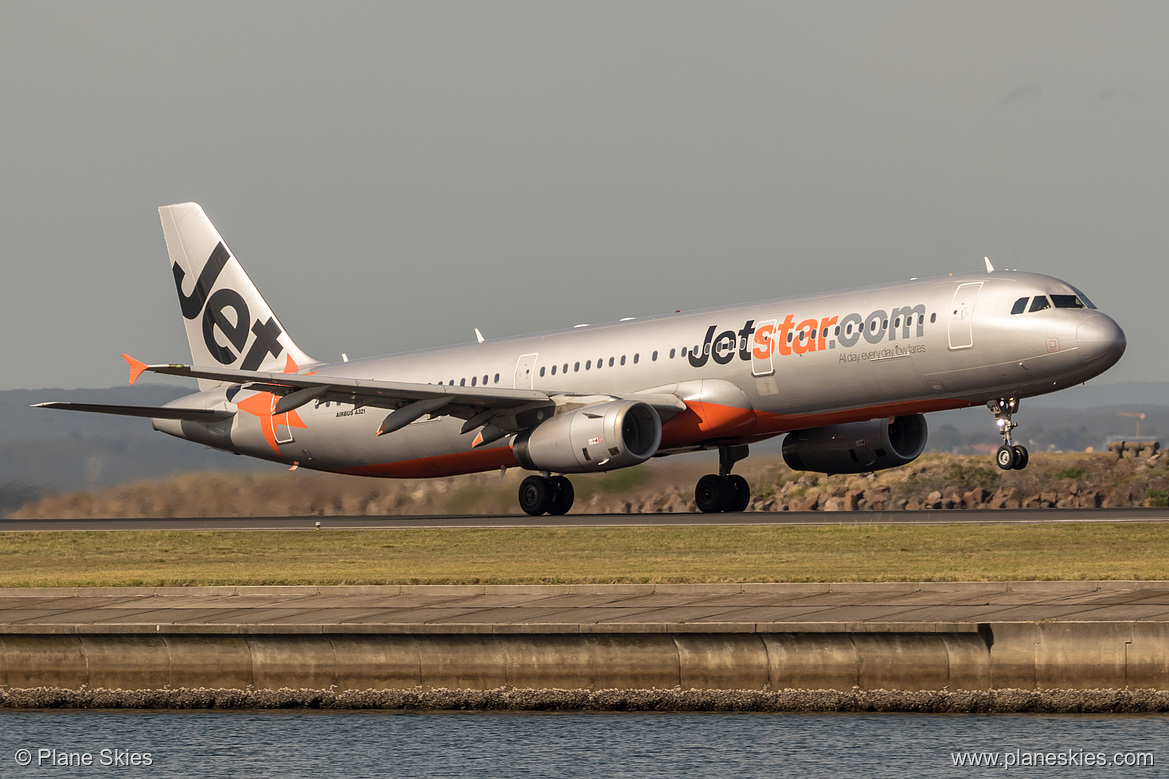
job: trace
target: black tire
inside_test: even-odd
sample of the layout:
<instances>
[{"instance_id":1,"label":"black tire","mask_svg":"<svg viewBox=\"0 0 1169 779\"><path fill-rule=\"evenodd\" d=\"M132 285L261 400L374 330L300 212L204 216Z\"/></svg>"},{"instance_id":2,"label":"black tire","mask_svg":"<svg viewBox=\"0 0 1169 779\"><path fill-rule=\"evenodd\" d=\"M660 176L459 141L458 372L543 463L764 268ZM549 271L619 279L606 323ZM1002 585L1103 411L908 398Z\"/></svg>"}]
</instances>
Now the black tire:
<instances>
[{"instance_id":1,"label":"black tire","mask_svg":"<svg viewBox=\"0 0 1169 779\"><path fill-rule=\"evenodd\" d=\"M1016 470L1021 470L1025 468L1029 461L1029 452L1023 445L1016 445L1012 447L1014 456L1013 461L1012 468Z\"/></svg>"},{"instance_id":2,"label":"black tire","mask_svg":"<svg viewBox=\"0 0 1169 779\"><path fill-rule=\"evenodd\" d=\"M519 487L518 496L521 509L528 515L537 516L547 513L554 497L554 489L550 479L537 475L533 475L524 479Z\"/></svg>"},{"instance_id":3,"label":"black tire","mask_svg":"<svg viewBox=\"0 0 1169 779\"><path fill-rule=\"evenodd\" d=\"M1001 470L1010 470L1014 467L1015 457L1014 451L1010 446L1003 445L996 451L996 463Z\"/></svg>"},{"instance_id":4,"label":"black tire","mask_svg":"<svg viewBox=\"0 0 1169 779\"><path fill-rule=\"evenodd\" d=\"M731 512L744 512L751 501L751 493L749 484L742 476L733 474L726 477L726 483L728 490L724 511Z\"/></svg>"},{"instance_id":5,"label":"black tire","mask_svg":"<svg viewBox=\"0 0 1169 779\"><path fill-rule=\"evenodd\" d=\"M723 478L714 474L708 474L698 481L695 491L695 501L700 511L704 513L717 513L723 511L729 489Z\"/></svg>"},{"instance_id":6,"label":"black tire","mask_svg":"<svg viewBox=\"0 0 1169 779\"><path fill-rule=\"evenodd\" d=\"M555 476L550 479L554 494L547 510L548 515L559 516L569 513L574 501L574 490L570 481L563 476Z\"/></svg>"}]
</instances>

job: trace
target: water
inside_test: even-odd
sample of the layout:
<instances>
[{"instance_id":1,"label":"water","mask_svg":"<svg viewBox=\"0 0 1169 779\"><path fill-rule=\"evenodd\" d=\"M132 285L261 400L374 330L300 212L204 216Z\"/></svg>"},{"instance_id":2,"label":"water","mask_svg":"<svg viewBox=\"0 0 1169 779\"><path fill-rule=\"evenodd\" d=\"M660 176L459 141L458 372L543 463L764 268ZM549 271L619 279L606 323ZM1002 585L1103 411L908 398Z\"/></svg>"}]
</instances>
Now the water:
<instances>
[{"instance_id":1,"label":"water","mask_svg":"<svg viewBox=\"0 0 1169 779\"><path fill-rule=\"evenodd\" d=\"M128 711L0 711L0 777L92 776L209 777L233 775L287 777L637 777L828 777L866 775L877 777L974 777L1019 774L1030 777L1107 776L1169 776L1169 716L911 715L885 714L563 713L470 713L263 711L188 712ZM999 760L1030 760L1024 753L1041 752L1057 764L1051 767L956 767L953 759L957 752L997 753ZM1098 753L1107 761L1155 761L1153 767L1091 767L1083 762ZM24 756L33 759L30 766L17 765ZM92 765L79 764L87 754Z\"/></svg>"}]
</instances>

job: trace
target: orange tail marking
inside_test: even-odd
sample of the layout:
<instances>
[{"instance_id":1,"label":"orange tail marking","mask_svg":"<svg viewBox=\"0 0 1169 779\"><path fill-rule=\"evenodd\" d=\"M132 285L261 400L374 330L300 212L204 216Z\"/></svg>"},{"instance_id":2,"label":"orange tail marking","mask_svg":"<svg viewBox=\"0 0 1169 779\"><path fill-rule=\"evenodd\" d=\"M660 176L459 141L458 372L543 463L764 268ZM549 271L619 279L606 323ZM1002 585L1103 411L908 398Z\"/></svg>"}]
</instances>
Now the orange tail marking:
<instances>
[{"instance_id":1,"label":"orange tail marking","mask_svg":"<svg viewBox=\"0 0 1169 779\"><path fill-rule=\"evenodd\" d=\"M129 385L133 385L139 377L148 367L145 363L139 361L126 354L122 354L123 359L127 362L130 367Z\"/></svg>"}]
</instances>

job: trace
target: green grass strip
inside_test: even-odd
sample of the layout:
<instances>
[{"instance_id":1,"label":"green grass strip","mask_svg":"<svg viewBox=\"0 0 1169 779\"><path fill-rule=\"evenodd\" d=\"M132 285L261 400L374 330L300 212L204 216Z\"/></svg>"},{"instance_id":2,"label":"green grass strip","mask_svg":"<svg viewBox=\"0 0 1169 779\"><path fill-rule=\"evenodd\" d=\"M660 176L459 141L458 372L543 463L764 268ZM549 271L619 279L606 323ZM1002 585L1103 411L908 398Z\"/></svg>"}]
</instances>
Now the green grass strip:
<instances>
[{"instance_id":1,"label":"green grass strip","mask_svg":"<svg viewBox=\"0 0 1169 779\"><path fill-rule=\"evenodd\" d=\"M815 581L937 581L1169 579L1169 536L1164 525L1149 523L1105 523L1077 525L987 526L968 525L906 526L748 527L323 530L319 532L226 531L20 532L0 534L0 587L349 584L570 583L641 583Z\"/></svg>"}]
</instances>

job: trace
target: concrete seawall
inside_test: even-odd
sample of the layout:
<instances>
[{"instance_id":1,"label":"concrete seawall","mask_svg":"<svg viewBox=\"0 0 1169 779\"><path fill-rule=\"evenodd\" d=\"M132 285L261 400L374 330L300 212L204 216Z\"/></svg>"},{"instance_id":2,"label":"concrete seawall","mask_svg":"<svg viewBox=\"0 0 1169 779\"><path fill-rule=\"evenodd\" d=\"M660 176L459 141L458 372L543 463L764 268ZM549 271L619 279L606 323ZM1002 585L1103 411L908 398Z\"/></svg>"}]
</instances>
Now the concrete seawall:
<instances>
[{"instance_id":1,"label":"concrete seawall","mask_svg":"<svg viewBox=\"0 0 1169 779\"><path fill-rule=\"evenodd\" d=\"M1169 582L913 583L440 587L348 587L0 590L0 685L9 688L104 688L130 690L198 688L357 690L438 689L492 690L498 688L744 690L1004 690L1169 689Z\"/></svg>"}]
</instances>

